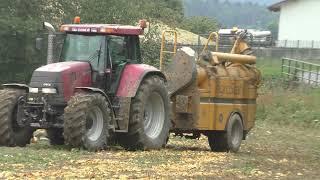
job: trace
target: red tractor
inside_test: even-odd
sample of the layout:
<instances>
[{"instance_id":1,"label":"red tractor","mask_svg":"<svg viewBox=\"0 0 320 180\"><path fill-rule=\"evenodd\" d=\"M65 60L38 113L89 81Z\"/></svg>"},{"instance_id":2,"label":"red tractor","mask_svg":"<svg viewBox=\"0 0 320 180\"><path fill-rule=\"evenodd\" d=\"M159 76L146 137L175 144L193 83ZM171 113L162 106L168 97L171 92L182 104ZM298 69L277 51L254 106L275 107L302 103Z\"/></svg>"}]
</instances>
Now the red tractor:
<instances>
[{"instance_id":1,"label":"red tractor","mask_svg":"<svg viewBox=\"0 0 320 180\"><path fill-rule=\"evenodd\" d=\"M48 49L48 64L39 68L34 71L29 85L21 84L3 84L4 89L0 91L0 146L24 146L29 143L33 133L37 129L46 129L51 144L66 144L72 147L79 147L93 151L102 150L114 139L127 149L156 149L164 146L168 138L170 126L169 116L170 112L170 103L164 74L154 67L142 64L139 41L139 35L143 34L145 22L141 20L140 27L105 24L70 24L61 26L60 31L65 33L65 37L61 55L57 63L53 58L53 41L55 34L54 28L48 22L43 25L49 30Z\"/></svg>"}]
</instances>

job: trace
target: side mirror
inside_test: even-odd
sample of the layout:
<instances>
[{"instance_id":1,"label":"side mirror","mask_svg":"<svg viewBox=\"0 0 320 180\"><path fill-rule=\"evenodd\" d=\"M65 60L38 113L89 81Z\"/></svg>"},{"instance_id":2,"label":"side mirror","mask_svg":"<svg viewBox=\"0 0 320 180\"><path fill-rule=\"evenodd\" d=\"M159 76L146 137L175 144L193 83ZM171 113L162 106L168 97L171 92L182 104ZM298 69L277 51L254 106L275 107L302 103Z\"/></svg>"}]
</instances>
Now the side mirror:
<instances>
[{"instance_id":1,"label":"side mirror","mask_svg":"<svg viewBox=\"0 0 320 180\"><path fill-rule=\"evenodd\" d=\"M40 37L36 38L36 49L40 51L42 49L43 45L43 38L38 38Z\"/></svg>"}]
</instances>

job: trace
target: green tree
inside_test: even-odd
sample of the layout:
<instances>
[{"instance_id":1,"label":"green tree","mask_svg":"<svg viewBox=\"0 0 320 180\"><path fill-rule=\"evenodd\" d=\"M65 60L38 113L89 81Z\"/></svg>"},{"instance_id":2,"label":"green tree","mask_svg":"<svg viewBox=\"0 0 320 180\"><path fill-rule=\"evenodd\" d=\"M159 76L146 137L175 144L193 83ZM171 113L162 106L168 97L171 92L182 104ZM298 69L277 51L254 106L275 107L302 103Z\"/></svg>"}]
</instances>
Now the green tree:
<instances>
[{"instance_id":1,"label":"green tree","mask_svg":"<svg viewBox=\"0 0 320 180\"><path fill-rule=\"evenodd\" d=\"M175 24L182 21L183 15L183 3L179 0L163 0L159 1L149 0L103 0L105 1L97 0L81 0L81 9L80 14L83 18L84 22L91 23L99 23L132 24L136 23L140 19L149 19L147 20L155 19L160 20L166 23Z\"/></svg>"},{"instance_id":2,"label":"green tree","mask_svg":"<svg viewBox=\"0 0 320 180\"><path fill-rule=\"evenodd\" d=\"M21 0L0 0L0 43L0 82L26 82L35 68L45 63L45 52L36 51L34 47L34 41L37 35L42 28L42 22L47 21L53 23L56 27L71 15L75 14L79 6L77 2L72 0L67 1L61 0L27 0L29 1Z\"/></svg>"},{"instance_id":3,"label":"green tree","mask_svg":"<svg viewBox=\"0 0 320 180\"><path fill-rule=\"evenodd\" d=\"M274 39L278 39L279 25L279 19L277 19L273 21L268 24L268 30L271 31L273 38Z\"/></svg>"},{"instance_id":4,"label":"green tree","mask_svg":"<svg viewBox=\"0 0 320 180\"><path fill-rule=\"evenodd\" d=\"M0 5L0 17L0 26L2 27L0 31L2 33L14 32L19 33L24 33L32 31L36 31L37 29L42 28L41 23L44 21L48 21L56 25L56 26L62 23L63 21L71 16L75 15L79 8L79 5L77 1L69 0L70 1L58 0L53 1L41 0L27 0L29 1L21 0L1 0Z\"/></svg>"},{"instance_id":5,"label":"green tree","mask_svg":"<svg viewBox=\"0 0 320 180\"><path fill-rule=\"evenodd\" d=\"M185 18L181 24L181 27L186 30L190 31L197 34L207 34L211 32L219 30L218 29L218 25L217 21L213 18L206 17L202 16L192 16L194 17Z\"/></svg>"}]
</instances>

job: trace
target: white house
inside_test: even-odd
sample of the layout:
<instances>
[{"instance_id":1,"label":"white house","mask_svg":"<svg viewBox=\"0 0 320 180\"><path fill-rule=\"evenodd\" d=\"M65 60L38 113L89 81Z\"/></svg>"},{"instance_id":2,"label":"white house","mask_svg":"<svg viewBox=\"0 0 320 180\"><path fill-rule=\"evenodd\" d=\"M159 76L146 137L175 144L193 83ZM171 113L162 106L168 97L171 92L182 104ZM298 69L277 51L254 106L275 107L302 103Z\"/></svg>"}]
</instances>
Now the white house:
<instances>
[{"instance_id":1,"label":"white house","mask_svg":"<svg viewBox=\"0 0 320 180\"><path fill-rule=\"evenodd\" d=\"M279 31L278 37L279 41L279 46L294 47L312 47L316 48L316 46L320 46L320 0L282 0L268 7L269 10L276 12L280 12Z\"/></svg>"}]
</instances>

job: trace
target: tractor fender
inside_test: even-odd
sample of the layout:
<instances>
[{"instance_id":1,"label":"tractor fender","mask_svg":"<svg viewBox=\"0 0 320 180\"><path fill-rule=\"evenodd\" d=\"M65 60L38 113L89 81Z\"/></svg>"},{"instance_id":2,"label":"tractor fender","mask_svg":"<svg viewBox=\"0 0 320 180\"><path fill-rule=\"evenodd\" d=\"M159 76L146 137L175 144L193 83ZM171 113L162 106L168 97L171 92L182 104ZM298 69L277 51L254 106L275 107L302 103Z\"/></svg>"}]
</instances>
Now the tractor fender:
<instances>
[{"instance_id":1,"label":"tractor fender","mask_svg":"<svg viewBox=\"0 0 320 180\"><path fill-rule=\"evenodd\" d=\"M121 97L134 97L140 85L144 78L148 77L146 76L156 75L160 76L162 78L166 81L165 75L159 70L156 68L152 66L144 64L128 64L124 69L122 74L121 77L117 91L116 96Z\"/></svg>"},{"instance_id":2,"label":"tractor fender","mask_svg":"<svg viewBox=\"0 0 320 180\"><path fill-rule=\"evenodd\" d=\"M110 106L112 105L110 100L107 94L102 90L98 88L88 87L75 87L75 92L83 91L85 92L89 92L98 93L104 96L109 104L110 104Z\"/></svg>"},{"instance_id":3,"label":"tractor fender","mask_svg":"<svg viewBox=\"0 0 320 180\"><path fill-rule=\"evenodd\" d=\"M11 84L5 84L1 85L5 88L9 88L20 89L26 90L27 94L29 91L29 86L25 84L13 83L9 83Z\"/></svg>"}]
</instances>

